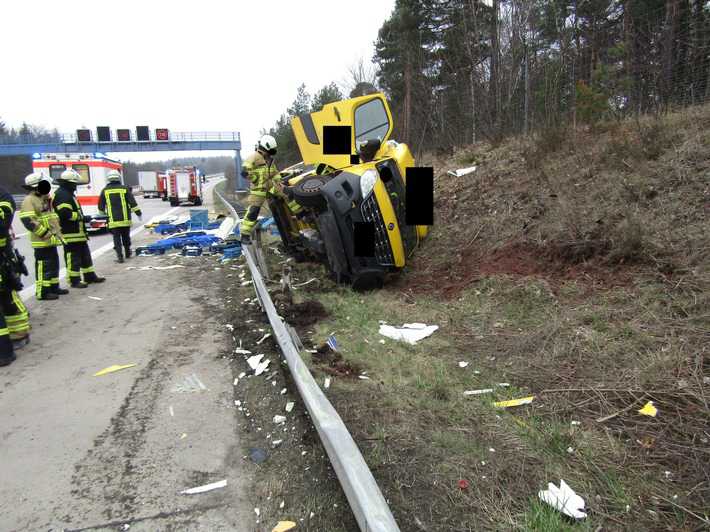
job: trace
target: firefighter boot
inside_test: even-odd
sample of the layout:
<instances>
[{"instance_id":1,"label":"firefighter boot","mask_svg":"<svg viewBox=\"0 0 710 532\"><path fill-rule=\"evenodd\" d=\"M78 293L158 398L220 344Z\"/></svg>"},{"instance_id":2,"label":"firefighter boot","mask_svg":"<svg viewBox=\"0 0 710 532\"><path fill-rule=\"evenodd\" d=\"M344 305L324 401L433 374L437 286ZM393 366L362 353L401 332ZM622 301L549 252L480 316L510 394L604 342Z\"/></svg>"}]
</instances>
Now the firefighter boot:
<instances>
[{"instance_id":1,"label":"firefighter boot","mask_svg":"<svg viewBox=\"0 0 710 532\"><path fill-rule=\"evenodd\" d=\"M41 300L55 300L59 299L59 295L58 294L54 292L48 291L49 292L45 292L42 296L37 299Z\"/></svg>"},{"instance_id":2,"label":"firefighter boot","mask_svg":"<svg viewBox=\"0 0 710 532\"><path fill-rule=\"evenodd\" d=\"M57 295L64 295L69 294L69 290L68 289L60 288L58 285L53 288L53 293L55 293Z\"/></svg>"},{"instance_id":3,"label":"firefighter boot","mask_svg":"<svg viewBox=\"0 0 710 532\"><path fill-rule=\"evenodd\" d=\"M117 251L117 257L116 262L120 264L123 263L124 263L124 259L119 247L119 249Z\"/></svg>"},{"instance_id":4,"label":"firefighter boot","mask_svg":"<svg viewBox=\"0 0 710 532\"><path fill-rule=\"evenodd\" d=\"M89 285L79 280L77 280L71 282L71 288L79 288L81 289L89 287L87 286Z\"/></svg>"},{"instance_id":5,"label":"firefighter boot","mask_svg":"<svg viewBox=\"0 0 710 532\"><path fill-rule=\"evenodd\" d=\"M125 257L128 259L132 257L132 251L130 247L126 247L125 250Z\"/></svg>"},{"instance_id":6,"label":"firefighter boot","mask_svg":"<svg viewBox=\"0 0 710 532\"><path fill-rule=\"evenodd\" d=\"M100 277L94 272L89 272L84 274L84 282L88 284L95 283L102 283L107 280L105 279L107 278Z\"/></svg>"},{"instance_id":7,"label":"firefighter boot","mask_svg":"<svg viewBox=\"0 0 710 532\"><path fill-rule=\"evenodd\" d=\"M0 367L9 365L10 364L16 360L16 355L15 357L14 352L11 356L7 357L0 357Z\"/></svg>"}]
</instances>

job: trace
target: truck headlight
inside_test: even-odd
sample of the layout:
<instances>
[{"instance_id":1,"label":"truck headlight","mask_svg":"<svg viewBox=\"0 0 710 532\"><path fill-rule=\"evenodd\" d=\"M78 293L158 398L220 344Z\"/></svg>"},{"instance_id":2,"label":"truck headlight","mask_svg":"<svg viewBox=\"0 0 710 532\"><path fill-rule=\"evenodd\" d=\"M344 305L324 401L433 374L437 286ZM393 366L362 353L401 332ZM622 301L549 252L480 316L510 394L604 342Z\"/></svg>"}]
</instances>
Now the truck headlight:
<instances>
[{"instance_id":1,"label":"truck headlight","mask_svg":"<svg viewBox=\"0 0 710 532\"><path fill-rule=\"evenodd\" d=\"M368 169L361 175L360 182L360 186L363 199L365 198L373 191L375 183L377 179L377 172L372 169Z\"/></svg>"}]
</instances>

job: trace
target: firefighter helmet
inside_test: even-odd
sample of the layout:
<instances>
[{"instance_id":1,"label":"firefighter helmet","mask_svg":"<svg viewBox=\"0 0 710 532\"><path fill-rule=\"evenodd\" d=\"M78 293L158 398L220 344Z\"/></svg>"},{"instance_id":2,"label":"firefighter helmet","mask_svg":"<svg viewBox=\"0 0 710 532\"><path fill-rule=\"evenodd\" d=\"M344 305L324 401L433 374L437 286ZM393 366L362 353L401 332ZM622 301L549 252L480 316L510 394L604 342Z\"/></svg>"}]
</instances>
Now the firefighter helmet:
<instances>
[{"instance_id":1,"label":"firefighter helmet","mask_svg":"<svg viewBox=\"0 0 710 532\"><path fill-rule=\"evenodd\" d=\"M267 134L262 136L259 140L257 145L257 149L265 152L271 155L275 155L277 150L277 144L275 138L272 136Z\"/></svg>"},{"instance_id":2,"label":"firefighter helmet","mask_svg":"<svg viewBox=\"0 0 710 532\"><path fill-rule=\"evenodd\" d=\"M39 172L34 172L28 175L27 175L25 179L25 183L24 187L29 189L33 189L37 187L41 181L48 179L43 173Z\"/></svg>"},{"instance_id":3,"label":"firefighter helmet","mask_svg":"<svg viewBox=\"0 0 710 532\"><path fill-rule=\"evenodd\" d=\"M68 169L62 172L59 179L66 182L70 183L79 184L84 184L88 183L88 180L84 178L81 174L72 169Z\"/></svg>"},{"instance_id":4,"label":"firefighter helmet","mask_svg":"<svg viewBox=\"0 0 710 532\"><path fill-rule=\"evenodd\" d=\"M112 170L107 174L106 179L108 183L117 182L121 182L121 174L116 170Z\"/></svg>"}]
</instances>

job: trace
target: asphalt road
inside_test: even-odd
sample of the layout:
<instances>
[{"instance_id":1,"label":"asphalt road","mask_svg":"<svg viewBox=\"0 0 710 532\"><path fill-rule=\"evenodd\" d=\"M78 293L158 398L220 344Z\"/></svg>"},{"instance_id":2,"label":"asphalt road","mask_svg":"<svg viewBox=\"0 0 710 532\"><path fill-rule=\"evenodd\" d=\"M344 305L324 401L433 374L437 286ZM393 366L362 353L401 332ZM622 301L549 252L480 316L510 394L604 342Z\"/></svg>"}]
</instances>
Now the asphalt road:
<instances>
[{"instance_id":1,"label":"asphalt road","mask_svg":"<svg viewBox=\"0 0 710 532\"><path fill-rule=\"evenodd\" d=\"M204 273L218 266L214 258L136 257L119 266L110 251L95 259L97 270L108 278L105 283L73 291L56 301L28 300L32 327L32 342L18 353L18 361L0 370L0 530L128 530L205 530L253 530L255 515L247 500L251 479L242 459L231 372L227 352L231 341L217 302L222 297L217 284ZM197 495L181 495L180 491L227 478L227 487ZM184 268L165 270L125 270L130 266L159 265L183 264ZM94 373L113 364L136 366L98 377ZM146 231L136 236L137 245L157 239Z\"/></svg>"},{"instance_id":2,"label":"asphalt road","mask_svg":"<svg viewBox=\"0 0 710 532\"><path fill-rule=\"evenodd\" d=\"M13 221L13 229L17 238L14 242L14 246L24 256L29 275L22 278L25 288L22 295L24 300L30 294L34 294L35 273L34 268L34 255L30 241L30 236L16 214ZM157 198L146 199L137 195L136 200L143 213L143 221L139 221L134 215L133 231L141 227L154 216L164 214L169 212L178 215L187 213L190 207L172 208L169 203ZM112 249L113 243L112 235L108 233L90 233L89 245L92 252L108 247ZM221 179L217 178L209 181L205 187L204 192L205 202L211 202L212 188ZM60 246L59 250L61 266L64 267L63 251ZM60 275L63 286L65 274ZM101 271L97 269L97 274L102 275ZM16 209L20 209L19 203Z\"/></svg>"}]
</instances>

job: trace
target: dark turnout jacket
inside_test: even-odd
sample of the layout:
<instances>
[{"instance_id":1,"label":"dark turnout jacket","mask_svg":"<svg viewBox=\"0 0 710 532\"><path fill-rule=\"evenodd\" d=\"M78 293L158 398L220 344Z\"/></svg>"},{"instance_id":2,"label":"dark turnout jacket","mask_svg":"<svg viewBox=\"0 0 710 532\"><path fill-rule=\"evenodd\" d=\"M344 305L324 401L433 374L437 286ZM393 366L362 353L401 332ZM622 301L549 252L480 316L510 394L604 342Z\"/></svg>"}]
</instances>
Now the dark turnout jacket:
<instances>
[{"instance_id":1,"label":"dark turnout jacket","mask_svg":"<svg viewBox=\"0 0 710 532\"><path fill-rule=\"evenodd\" d=\"M130 227L132 222L132 213L135 212L139 217L142 214L132 193L128 187L119 183L109 183L101 192L99 196L98 210L109 217L108 228Z\"/></svg>"}]
</instances>

